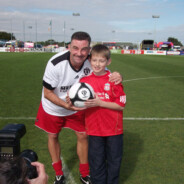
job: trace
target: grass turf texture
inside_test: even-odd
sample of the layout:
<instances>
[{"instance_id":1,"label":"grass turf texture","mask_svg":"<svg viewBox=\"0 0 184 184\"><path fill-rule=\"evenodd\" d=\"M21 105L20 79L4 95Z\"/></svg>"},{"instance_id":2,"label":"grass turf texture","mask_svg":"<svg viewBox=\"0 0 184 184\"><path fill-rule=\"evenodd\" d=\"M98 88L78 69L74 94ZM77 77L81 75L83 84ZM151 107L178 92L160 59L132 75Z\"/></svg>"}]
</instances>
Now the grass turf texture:
<instances>
[{"instance_id":1,"label":"grass turf texture","mask_svg":"<svg viewBox=\"0 0 184 184\"><path fill-rule=\"evenodd\" d=\"M162 120L155 121L147 120L124 120L124 152L121 169L120 178L120 184L167 184L179 184L184 183L183 170L184 172L184 162L183 158L184 154L184 120L178 121L170 120L166 121ZM167 118L184 118L184 109L183 104L184 98L183 94L184 88L184 58L181 56L156 56L134 55L118 55L112 55L112 63L108 68L112 71L118 71L123 75L124 81L124 89L127 95L127 104L124 113L124 117L146 118L148 117ZM27 132L21 140L21 150L28 149L32 149L36 151L40 161L45 164L46 170L49 175L49 183L53 183L54 173L52 168L49 154L47 148L47 134L35 127L33 119L7 119L11 117L35 117L40 102L41 94L43 74L47 61L54 53L0 53L0 129L8 123L25 123ZM79 179L78 164L78 159L76 155L76 138L73 132L69 130L63 130L60 136L62 148L62 156L76 183L80 183Z\"/></svg>"}]
</instances>

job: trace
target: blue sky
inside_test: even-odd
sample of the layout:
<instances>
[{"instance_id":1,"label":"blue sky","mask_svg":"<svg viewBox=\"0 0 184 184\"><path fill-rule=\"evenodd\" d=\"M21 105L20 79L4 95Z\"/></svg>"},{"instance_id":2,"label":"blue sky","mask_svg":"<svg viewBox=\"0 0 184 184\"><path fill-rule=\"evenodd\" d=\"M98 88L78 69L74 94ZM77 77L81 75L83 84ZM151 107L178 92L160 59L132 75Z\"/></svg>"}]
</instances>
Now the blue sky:
<instances>
[{"instance_id":1,"label":"blue sky","mask_svg":"<svg viewBox=\"0 0 184 184\"><path fill-rule=\"evenodd\" d=\"M167 41L167 37L175 37L184 44L184 13L183 9L184 5L184 0L116 0L112 1L108 0L55 0L56 1L48 0L18 0L14 1L10 0L0 0L0 31L13 32L17 39L23 40L44 41L52 38L53 39L59 41L69 41L72 33L75 31L85 31L89 33L94 41L109 41L140 42L144 39L154 39L157 41ZM52 32L49 28L49 24L52 19ZM159 18L153 19L151 15L158 15ZM72 13L79 13L81 16L73 16Z\"/></svg>"}]
</instances>

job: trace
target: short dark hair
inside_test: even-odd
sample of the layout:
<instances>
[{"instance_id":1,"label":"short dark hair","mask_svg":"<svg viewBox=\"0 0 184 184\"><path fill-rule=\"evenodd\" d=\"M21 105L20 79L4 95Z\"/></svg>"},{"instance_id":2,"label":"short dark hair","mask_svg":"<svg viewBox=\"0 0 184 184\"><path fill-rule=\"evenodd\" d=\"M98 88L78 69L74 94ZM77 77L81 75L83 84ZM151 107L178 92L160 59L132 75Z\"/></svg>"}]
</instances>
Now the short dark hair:
<instances>
[{"instance_id":1,"label":"short dark hair","mask_svg":"<svg viewBox=\"0 0 184 184\"><path fill-rule=\"evenodd\" d=\"M89 46L91 42L91 38L89 34L85 32L80 31L78 32L73 33L72 38L71 36L71 41L75 39L76 40L87 40L89 42Z\"/></svg>"},{"instance_id":2,"label":"short dark hair","mask_svg":"<svg viewBox=\"0 0 184 184\"><path fill-rule=\"evenodd\" d=\"M108 61L110 59L111 55L110 51L108 47L102 44L97 44L93 46L91 50L90 57L94 54L100 54L104 56L102 57L105 57Z\"/></svg>"},{"instance_id":3,"label":"short dark hair","mask_svg":"<svg viewBox=\"0 0 184 184\"><path fill-rule=\"evenodd\" d=\"M26 163L24 159L20 157L16 158L12 159L14 160L9 160L0 162L0 183L3 184L28 184L27 177L27 167Z\"/></svg>"}]
</instances>

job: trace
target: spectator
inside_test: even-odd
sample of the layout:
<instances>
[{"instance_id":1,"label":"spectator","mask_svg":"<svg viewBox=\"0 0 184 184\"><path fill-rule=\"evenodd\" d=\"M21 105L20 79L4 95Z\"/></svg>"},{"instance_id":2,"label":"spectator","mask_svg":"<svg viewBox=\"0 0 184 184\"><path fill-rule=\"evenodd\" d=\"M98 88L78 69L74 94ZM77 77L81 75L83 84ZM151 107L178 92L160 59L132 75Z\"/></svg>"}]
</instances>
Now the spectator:
<instances>
[{"instance_id":1,"label":"spectator","mask_svg":"<svg viewBox=\"0 0 184 184\"><path fill-rule=\"evenodd\" d=\"M28 172L28 168L26 163L24 159L22 157L18 157L18 158L11 160L0 162L0 184L47 184L48 179L48 175L46 174L45 169L43 164L39 162L32 162L31 164L36 167L38 175L38 177L33 179L29 179L27 176Z\"/></svg>"}]
</instances>

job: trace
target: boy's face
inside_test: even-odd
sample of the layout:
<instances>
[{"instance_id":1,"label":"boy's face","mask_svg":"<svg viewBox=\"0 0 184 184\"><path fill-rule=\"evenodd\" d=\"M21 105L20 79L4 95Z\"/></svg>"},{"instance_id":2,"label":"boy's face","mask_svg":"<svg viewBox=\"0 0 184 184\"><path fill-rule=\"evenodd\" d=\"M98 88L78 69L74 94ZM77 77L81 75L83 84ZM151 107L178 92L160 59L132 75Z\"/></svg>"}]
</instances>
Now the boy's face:
<instances>
[{"instance_id":1,"label":"boy's face","mask_svg":"<svg viewBox=\"0 0 184 184\"><path fill-rule=\"evenodd\" d=\"M90 61L93 71L95 75L103 75L106 73L105 69L106 71L106 66L110 64L111 63L111 59L107 60L106 58L99 54L93 54L90 59Z\"/></svg>"}]
</instances>

